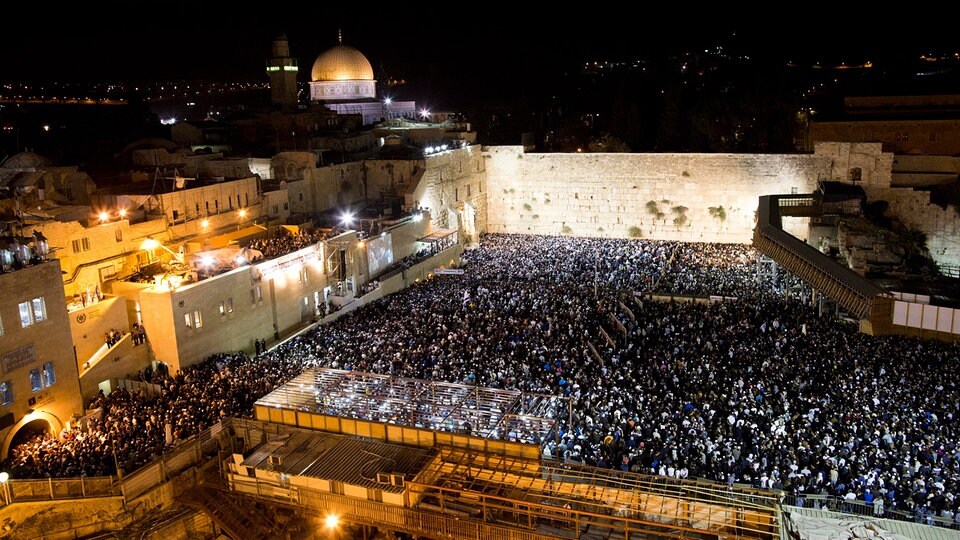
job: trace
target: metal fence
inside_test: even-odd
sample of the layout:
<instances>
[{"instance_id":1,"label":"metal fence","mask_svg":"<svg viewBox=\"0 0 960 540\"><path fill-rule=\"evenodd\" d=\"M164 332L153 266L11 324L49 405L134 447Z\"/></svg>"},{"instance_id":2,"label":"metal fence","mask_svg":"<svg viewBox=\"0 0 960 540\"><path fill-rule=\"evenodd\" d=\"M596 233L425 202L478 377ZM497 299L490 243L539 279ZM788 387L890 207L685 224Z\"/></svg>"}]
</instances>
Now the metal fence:
<instances>
[{"instance_id":1,"label":"metal fence","mask_svg":"<svg viewBox=\"0 0 960 540\"><path fill-rule=\"evenodd\" d=\"M171 479L186 470L207 461L208 457L216 453L219 447L217 438L225 426L221 421L179 444L159 458L152 462L123 477L122 484L124 498L128 501Z\"/></svg>"},{"instance_id":2,"label":"metal fence","mask_svg":"<svg viewBox=\"0 0 960 540\"><path fill-rule=\"evenodd\" d=\"M78 477L80 478L40 479L10 479L2 486L3 498L4 503L47 501L99 497L112 497L121 495L121 491L115 477Z\"/></svg>"},{"instance_id":3,"label":"metal fence","mask_svg":"<svg viewBox=\"0 0 960 540\"><path fill-rule=\"evenodd\" d=\"M912 522L960 530L960 523L953 519L935 515L931 513L918 513L889 508L885 505L876 505L857 499L850 500L828 495L810 494L799 495L790 493L783 497L782 504L802 508L809 508L868 517Z\"/></svg>"}]
</instances>

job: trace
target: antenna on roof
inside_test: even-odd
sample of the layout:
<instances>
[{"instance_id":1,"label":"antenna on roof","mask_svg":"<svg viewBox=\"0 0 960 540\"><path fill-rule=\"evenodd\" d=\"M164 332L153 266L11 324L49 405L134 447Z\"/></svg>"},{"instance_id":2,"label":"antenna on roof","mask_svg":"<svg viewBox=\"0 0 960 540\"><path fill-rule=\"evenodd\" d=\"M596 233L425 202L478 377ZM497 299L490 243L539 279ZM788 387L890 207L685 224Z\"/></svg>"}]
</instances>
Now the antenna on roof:
<instances>
[{"instance_id":1,"label":"antenna on roof","mask_svg":"<svg viewBox=\"0 0 960 540\"><path fill-rule=\"evenodd\" d=\"M341 44L342 44L342 29L338 28L338 43Z\"/></svg>"}]
</instances>

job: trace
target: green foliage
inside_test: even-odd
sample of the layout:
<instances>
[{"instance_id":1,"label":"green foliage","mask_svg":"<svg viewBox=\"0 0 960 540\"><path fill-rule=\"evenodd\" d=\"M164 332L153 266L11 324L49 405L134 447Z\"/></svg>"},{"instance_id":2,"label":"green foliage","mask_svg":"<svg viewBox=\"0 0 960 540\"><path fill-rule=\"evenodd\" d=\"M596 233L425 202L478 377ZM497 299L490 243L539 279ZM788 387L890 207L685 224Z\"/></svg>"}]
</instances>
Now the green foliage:
<instances>
[{"instance_id":1,"label":"green foliage","mask_svg":"<svg viewBox=\"0 0 960 540\"><path fill-rule=\"evenodd\" d=\"M628 231L628 233L629 237L634 238L641 238L642 236L642 231L639 227L635 226L631 226Z\"/></svg>"},{"instance_id":2,"label":"green foliage","mask_svg":"<svg viewBox=\"0 0 960 540\"><path fill-rule=\"evenodd\" d=\"M689 172L685 170L681 173L683 177L689 177L691 176Z\"/></svg>"},{"instance_id":3,"label":"green foliage","mask_svg":"<svg viewBox=\"0 0 960 540\"><path fill-rule=\"evenodd\" d=\"M683 205L679 205L671 208L671 211L675 214L679 216L683 215L689 210L688 207L682 206Z\"/></svg>"},{"instance_id":4,"label":"green foliage","mask_svg":"<svg viewBox=\"0 0 960 540\"><path fill-rule=\"evenodd\" d=\"M524 209L528 211L532 210L532 208L530 204L526 203L523 206Z\"/></svg>"},{"instance_id":5,"label":"green foliage","mask_svg":"<svg viewBox=\"0 0 960 540\"><path fill-rule=\"evenodd\" d=\"M604 228L602 227L598 227L597 231L601 233L604 232Z\"/></svg>"},{"instance_id":6,"label":"green foliage","mask_svg":"<svg viewBox=\"0 0 960 540\"><path fill-rule=\"evenodd\" d=\"M645 205L648 213L652 215L656 215L660 212L658 203L656 201L650 200Z\"/></svg>"},{"instance_id":7,"label":"green foliage","mask_svg":"<svg viewBox=\"0 0 960 540\"><path fill-rule=\"evenodd\" d=\"M532 219L539 219L540 216L538 214L534 214L533 216L532 214Z\"/></svg>"},{"instance_id":8,"label":"green foliage","mask_svg":"<svg viewBox=\"0 0 960 540\"><path fill-rule=\"evenodd\" d=\"M673 221L674 225L679 228L687 224L689 220L685 214L679 214Z\"/></svg>"},{"instance_id":9,"label":"green foliage","mask_svg":"<svg viewBox=\"0 0 960 540\"><path fill-rule=\"evenodd\" d=\"M564 224L561 229L561 233L564 234L570 234L573 232L571 228L568 225Z\"/></svg>"},{"instance_id":10,"label":"green foliage","mask_svg":"<svg viewBox=\"0 0 960 540\"><path fill-rule=\"evenodd\" d=\"M508 194L509 192L509 190L508 189L504 189L503 192L504 194Z\"/></svg>"},{"instance_id":11,"label":"green foliage","mask_svg":"<svg viewBox=\"0 0 960 540\"><path fill-rule=\"evenodd\" d=\"M508 192L512 194L515 193L515 189L514 188L510 188Z\"/></svg>"},{"instance_id":12,"label":"green foliage","mask_svg":"<svg viewBox=\"0 0 960 540\"><path fill-rule=\"evenodd\" d=\"M722 205L717 207L709 207L708 210L710 215L715 218L721 221L725 220L727 216L726 211Z\"/></svg>"},{"instance_id":13,"label":"green foliage","mask_svg":"<svg viewBox=\"0 0 960 540\"><path fill-rule=\"evenodd\" d=\"M661 212L658 211L655 215L656 219L664 219L666 215L665 213Z\"/></svg>"},{"instance_id":14,"label":"green foliage","mask_svg":"<svg viewBox=\"0 0 960 540\"><path fill-rule=\"evenodd\" d=\"M544 200L544 204L550 204L551 200L552 199L547 198Z\"/></svg>"}]
</instances>

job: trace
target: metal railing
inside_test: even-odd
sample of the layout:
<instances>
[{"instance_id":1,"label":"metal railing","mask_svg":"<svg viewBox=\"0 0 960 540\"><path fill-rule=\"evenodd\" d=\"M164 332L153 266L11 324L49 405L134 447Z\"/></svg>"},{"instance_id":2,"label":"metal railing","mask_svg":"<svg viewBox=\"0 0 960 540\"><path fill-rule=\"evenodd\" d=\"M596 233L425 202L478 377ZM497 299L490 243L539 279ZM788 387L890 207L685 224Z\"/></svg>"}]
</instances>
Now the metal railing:
<instances>
[{"instance_id":1,"label":"metal railing","mask_svg":"<svg viewBox=\"0 0 960 540\"><path fill-rule=\"evenodd\" d=\"M782 504L802 508L811 508L861 516L912 522L960 530L960 524L955 520L927 513L908 512L903 510L890 508L886 504L879 506L857 499L850 500L835 496L814 494L797 494L792 493L783 495Z\"/></svg>"},{"instance_id":2,"label":"metal railing","mask_svg":"<svg viewBox=\"0 0 960 540\"><path fill-rule=\"evenodd\" d=\"M1 486L3 494L2 501L4 505L13 503L46 501L106 497L119 497L122 493L116 477L92 477L32 479L11 479Z\"/></svg>"}]
</instances>

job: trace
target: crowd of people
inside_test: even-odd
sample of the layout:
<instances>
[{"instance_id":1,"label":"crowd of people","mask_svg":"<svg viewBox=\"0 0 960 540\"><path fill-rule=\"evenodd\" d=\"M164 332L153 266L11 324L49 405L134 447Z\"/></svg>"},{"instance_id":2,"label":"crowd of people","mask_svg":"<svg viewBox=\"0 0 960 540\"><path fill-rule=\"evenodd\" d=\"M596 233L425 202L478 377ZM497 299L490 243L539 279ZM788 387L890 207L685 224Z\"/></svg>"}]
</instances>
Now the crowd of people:
<instances>
[{"instance_id":1,"label":"crowd of people","mask_svg":"<svg viewBox=\"0 0 960 540\"><path fill-rule=\"evenodd\" d=\"M809 293L790 276L773 277L757 272L758 254L746 246L654 241L487 235L478 249L465 253L465 275L437 277L349 313L334 322L253 357L238 353L217 355L178 374L154 374L153 381L164 389L158 396L116 391L102 399L103 418L87 432L72 432L60 441L41 439L19 446L3 466L14 478L110 473L114 447L119 465L128 472L222 417L251 415L253 402L309 367L322 366L557 395L573 400L572 424L565 411L556 418L557 432L541 441L544 458L678 478L696 478L782 490L799 503L811 495L830 495L921 516L960 517L960 448L957 443L960 392L959 345L894 336L873 338L834 318L819 318L806 301ZM644 293L727 297L715 302L655 302Z\"/></svg>"},{"instance_id":2,"label":"crowd of people","mask_svg":"<svg viewBox=\"0 0 960 540\"><path fill-rule=\"evenodd\" d=\"M259 238L251 240L243 247L261 252L266 259L270 259L300 250L327 239L330 235L330 231L325 229L301 229L295 234L280 228L281 234L271 238Z\"/></svg>"}]
</instances>

